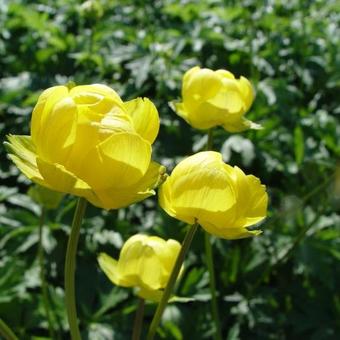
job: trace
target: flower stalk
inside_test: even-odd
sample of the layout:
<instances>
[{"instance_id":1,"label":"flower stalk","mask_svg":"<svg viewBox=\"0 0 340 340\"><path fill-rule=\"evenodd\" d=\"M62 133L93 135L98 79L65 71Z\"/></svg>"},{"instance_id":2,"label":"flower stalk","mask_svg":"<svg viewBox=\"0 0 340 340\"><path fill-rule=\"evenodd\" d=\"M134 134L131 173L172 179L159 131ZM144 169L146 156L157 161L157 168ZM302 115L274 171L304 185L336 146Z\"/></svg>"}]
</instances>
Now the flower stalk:
<instances>
[{"instance_id":1,"label":"flower stalk","mask_svg":"<svg viewBox=\"0 0 340 340\"><path fill-rule=\"evenodd\" d=\"M205 241L205 245L206 263L208 268L209 276L209 284L211 296L211 311L213 320L215 325L215 329L214 338L216 340L222 340L221 326L220 322L216 292L216 285L214 268L214 264L212 252L211 238L209 233L205 231L205 236L204 234ZM212 128L208 130L208 137L206 147L206 151L209 151L213 149L213 130Z\"/></svg>"},{"instance_id":2,"label":"flower stalk","mask_svg":"<svg viewBox=\"0 0 340 340\"><path fill-rule=\"evenodd\" d=\"M137 309L134 322L133 332L132 336L132 340L139 340L141 335L143 320L144 314L145 300L142 298L139 299L139 300Z\"/></svg>"},{"instance_id":3,"label":"flower stalk","mask_svg":"<svg viewBox=\"0 0 340 340\"><path fill-rule=\"evenodd\" d=\"M70 328L71 338L73 340L80 340L81 338L79 329L78 324L76 307L75 292L75 279L76 257L77 248L82 220L85 212L87 203L86 199L79 197L72 224L71 231L68 242L66 254L65 265L65 272L64 276L65 282L65 289L66 307L68 320Z\"/></svg>"},{"instance_id":4,"label":"flower stalk","mask_svg":"<svg viewBox=\"0 0 340 340\"><path fill-rule=\"evenodd\" d=\"M150 326L147 336L147 340L153 340L160 322L163 313L172 292L177 279L185 257L189 249L192 242L194 236L198 228L198 223L194 223L194 224L190 226L183 241L181 249L179 253L172 271L168 282L166 286L161 299L158 305Z\"/></svg>"},{"instance_id":5,"label":"flower stalk","mask_svg":"<svg viewBox=\"0 0 340 340\"><path fill-rule=\"evenodd\" d=\"M0 335L3 336L4 339L9 340L19 340L13 332L4 321L0 318Z\"/></svg>"}]
</instances>

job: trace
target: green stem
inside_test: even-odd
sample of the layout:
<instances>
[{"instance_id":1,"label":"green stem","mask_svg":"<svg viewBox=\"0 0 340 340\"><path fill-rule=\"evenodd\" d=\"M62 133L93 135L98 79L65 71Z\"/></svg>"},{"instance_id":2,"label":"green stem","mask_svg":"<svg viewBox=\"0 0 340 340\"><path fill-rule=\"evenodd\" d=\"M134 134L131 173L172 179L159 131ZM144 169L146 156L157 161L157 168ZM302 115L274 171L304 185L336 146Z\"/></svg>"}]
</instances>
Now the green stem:
<instances>
[{"instance_id":1,"label":"green stem","mask_svg":"<svg viewBox=\"0 0 340 340\"><path fill-rule=\"evenodd\" d=\"M206 259L206 263L208 268L210 280L209 281L211 297L211 309L213 319L215 323L215 328L214 339L217 340L222 340L221 327L219 315L218 310L217 298L216 293L216 287L214 270L214 266L212 252L212 246L210 240L210 234L206 232L205 233L205 245Z\"/></svg>"},{"instance_id":2,"label":"green stem","mask_svg":"<svg viewBox=\"0 0 340 340\"><path fill-rule=\"evenodd\" d=\"M6 340L19 340L14 333L0 317L0 335Z\"/></svg>"},{"instance_id":3,"label":"green stem","mask_svg":"<svg viewBox=\"0 0 340 340\"><path fill-rule=\"evenodd\" d=\"M194 236L198 228L198 223L194 223L187 232L182 244L181 249L179 253L172 271L168 282L161 299L158 305L152 321L147 335L147 340L153 340L159 324L163 313L171 294L175 284L181 268L186 254L190 246Z\"/></svg>"},{"instance_id":4,"label":"green stem","mask_svg":"<svg viewBox=\"0 0 340 340\"><path fill-rule=\"evenodd\" d=\"M73 340L81 340L80 332L78 326L77 313L76 309L75 294L75 276L76 258L76 254L82 220L86 209L86 199L80 197L78 200L76 209L75 211L70 234L67 247L65 263L65 271L64 275L65 285L65 294L67 315L70 328L71 338Z\"/></svg>"},{"instance_id":5,"label":"green stem","mask_svg":"<svg viewBox=\"0 0 340 340\"><path fill-rule=\"evenodd\" d=\"M140 298L139 301L138 306L135 317L133 330L132 339L133 340L139 340L141 335L142 327L144 312L145 300L142 298Z\"/></svg>"},{"instance_id":6,"label":"green stem","mask_svg":"<svg viewBox=\"0 0 340 340\"><path fill-rule=\"evenodd\" d=\"M44 207L41 208L41 213L39 223L39 235L38 252L38 256L40 268L40 275L42 294L43 302L48 323L49 331L51 339L55 339L55 333L54 333L52 317L51 312L48 296L48 286L46 281L44 263L44 258L43 239L42 241L43 233L43 227L44 227L46 211Z\"/></svg>"},{"instance_id":7,"label":"green stem","mask_svg":"<svg viewBox=\"0 0 340 340\"><path fill-rule=\"evenodd\" d=\"M208 130L208 137L206 147L206 151L209 151L213 149L213 130L212 128Z\"/></svg>"},{"instance_id":8,"label":"green stem","mask_svg":"<svg viewBox=\"0 0 340 340\"><path fill-rule=\"evenodd\" d=\"M211 309L212 317L214 321L215 325L215 329L214 340L222 340L221 326L220 322L216 292L216 288L214 268L214 264L212 252L212 246L210 240L210 234L205 231L205 245L206 261L209 273L209 282L211 297ZM213 130L212 128L208 130L208 137L206 147L207 152L213 148Z\"/></svg>"}]
</instances>

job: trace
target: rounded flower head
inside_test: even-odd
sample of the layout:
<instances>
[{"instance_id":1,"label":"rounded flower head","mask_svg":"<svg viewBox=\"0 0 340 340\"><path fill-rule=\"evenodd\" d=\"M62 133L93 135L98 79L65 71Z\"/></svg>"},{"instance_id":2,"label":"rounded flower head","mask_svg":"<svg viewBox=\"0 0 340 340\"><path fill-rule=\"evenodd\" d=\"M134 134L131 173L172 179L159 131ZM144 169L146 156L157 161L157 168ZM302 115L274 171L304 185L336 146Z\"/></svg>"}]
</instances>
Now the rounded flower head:
<instances>
[{"instance_id":1,"label":"rounded flower head","mask_svg":"<svg viewBox=\"0 0 340 340\"><path fill-rule=\"evenodd\" d=\"M230 132L239 132L251 128L259 128L260 126L244 118L244 114L248 111L254 99L254 91L251 84L246 78L241 76L240 79L235 79L233 74L225 70L221 70L213 71L209 69L196 66L187 71L184 75L182 86L182 102L173 104L173 107L177 114L185 120L193 127L199 129L207 129L221 125L226 130Z\"/></svg>"},{"instance_id":2,"label":"rounded flower head","mask_svg":"<svg viewBox=\"0 0 340 340\"><path fill-rule=\"evenodd\" d=\"M149 236L138 234L129 238L122 247L118 262L103 252L99 255L98 260L100 267L112 282L117 285L125 287L136 287L138 290L138 295L146 299L154 301L158 301L162 294L162 289L164 289L167 283L181 247L180 243L174 240L170 239L166 241L161 238L154 236Z\"/></svg>"},{"instance_id":3,"label":"rounded flower head","mask_svg":"<svg viewBox=\"0 0 340 340\"><path fill-rule=\"evenodd\" d=\"M257 235L261 231L250 231L246 228L264 219L266 215L268 198L264 185L261 184L259 179L251 175L245 175L242 170L237 167L231 167L223 162L221 154L213 151L207 151L198 153L185 159L176 166L173 171L160 188L159 195L159 201L162 208L170 215L180 220L190 224L198 222L207 232L226 239L237 239Z\"/></svg>"},{"instance_id":4,"label":"rounded flower head","mask_svg":"<svg viewBox=\"0 0 340 340\"><path fill-rule=\"evenodd\" d=\"M95 205L108 209L125 206L154 194L153 188L157 184L162 167L151 161L151 145L157 136L159 128L159 119L157 110L150 100L140 98L127 102L123 102L117 93L108 86L96 85L77 86L70 89L65 86L57 86L49 88L42 93L33 111L31 123L31 136L9 136L9 142L10 156L22 172L33 181L54 190L73 194L84 197Z\"/></svg>"}]
</instances>

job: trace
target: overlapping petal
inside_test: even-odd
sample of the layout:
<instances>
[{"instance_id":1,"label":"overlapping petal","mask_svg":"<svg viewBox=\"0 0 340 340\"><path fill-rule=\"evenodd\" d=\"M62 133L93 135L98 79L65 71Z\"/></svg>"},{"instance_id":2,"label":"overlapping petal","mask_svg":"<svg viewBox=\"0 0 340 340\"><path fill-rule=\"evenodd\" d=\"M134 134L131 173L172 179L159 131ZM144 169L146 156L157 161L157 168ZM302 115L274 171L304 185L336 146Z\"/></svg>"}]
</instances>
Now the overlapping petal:
<instances>
[{"instance_id":1,"label":"overlapping petal","mask_svg":"<svg viewBox=\"0 0 340 340\"><path fill-rule=\"evenodd\" d=\"M147 140L152 144L158 134L160 124L159 119L158 112L154 104L147 98L139 98L126 102L124 104L125 109L132 118L134 127L136 132L142 137Z\"/></svg>"}]
</instances>

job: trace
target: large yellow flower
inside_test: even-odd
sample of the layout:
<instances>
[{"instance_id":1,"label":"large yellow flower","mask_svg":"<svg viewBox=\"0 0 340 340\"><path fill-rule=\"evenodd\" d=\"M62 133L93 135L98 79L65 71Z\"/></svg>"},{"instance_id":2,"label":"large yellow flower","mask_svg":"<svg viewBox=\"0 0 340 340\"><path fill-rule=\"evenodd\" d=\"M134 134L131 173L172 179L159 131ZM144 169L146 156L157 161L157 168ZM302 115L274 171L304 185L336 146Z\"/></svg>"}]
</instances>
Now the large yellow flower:
<instances>
[{"instance_id":1,"label":"large yellow flower","mask_svg":"<svg viewBox=\"0 0 340 340\"><path fill-rule=\"evenodd\" d=\"M167 283L181 247L180 243L174 240L170 239L166 241L161 238L154 236L149 236L138 234L129 238L122 247L118 262L103 252L98 257L98 261L101 268L108 277L114 284L125 287L136 287L138 290L138 295L146 299L158 302L162 294L162 289L164 289Z\"/></svg>"},{"instance_id":2,"label":"large yellow flower","mask_svg":"<svg viewBox=\"0 0 340 340\"><path fill-rule=\"evenodd\" d=\"M77 86L70 89L65 86L55 86L44 91L39 98L32 115L31 128L31 136L9 136L8 146L11 158L21 171L31 180L41 185L57 191L74 194L85 198L95 205L107 209L119 208L153 195L155 187L164 168L151 161L151 145L157 136L159 128L159 118L157 110L150 100L139 98L124 103L117 93L107 86L96 84L95 85Z\"/></svg>"},{"instance_id":3,"label":"large yellow flower","mask_svg":"<svg viewBox=\"0 0 340 340\"><path fill-rule=\"evenodd\" d=\"M259 128L260 126L246 119L244 115L249 109L254 99L254 91L251 84L246 78L241 76L240 79L235 79L233 74L225 70L221 70L213 71L209 69L196 66L187 71L184 75L182 86L182 102L171 104L176 113L189 123L193 127L199 129L207 129L221 125L226 130L230 132L239 132L251 128Z\"/></svg>"},{"instance_id":4,"label":"large yellow flower","mask_svg":"<svg viewBox=\"0 0 340 340\"><path fill-rule=\"evenodd\" d=\"M250 231L246 228L260 221L266 217L268 196L265 190L265 186L261 184L259 179L251 175L245 175L242 170L237 167L232 167L224 163L220 153L211 151L198 153L185 159L176 166L171 174L161 186L159 192L159 201L162 208L170 215L180 220L190 224L198 222L207 232L226 239L237 239L257 235L260 231Z\"/></svg>"}]
</instances>

